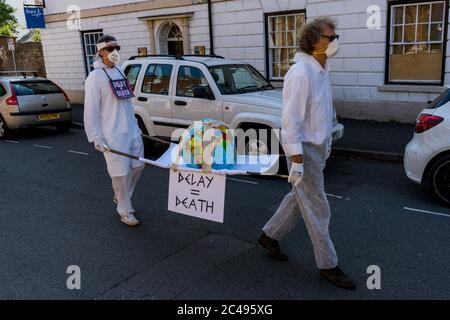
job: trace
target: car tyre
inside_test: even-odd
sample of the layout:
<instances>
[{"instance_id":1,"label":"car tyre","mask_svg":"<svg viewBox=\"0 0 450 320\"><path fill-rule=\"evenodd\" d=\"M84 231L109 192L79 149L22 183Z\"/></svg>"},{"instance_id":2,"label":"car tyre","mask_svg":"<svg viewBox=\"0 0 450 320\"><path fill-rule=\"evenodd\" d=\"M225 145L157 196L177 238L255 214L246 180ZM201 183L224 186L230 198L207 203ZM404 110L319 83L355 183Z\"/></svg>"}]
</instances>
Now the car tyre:
<instances>
[{"instance_id":1,"label":"car tyre","mask_svg":"<svg viewBox=\"0 0 450 320\"><path fill-rule=\"evenodd\" d=\"M254 139L246 141L245 146L244 155L264 155L272 153L272 149L270 145L272 136L271 135L273 134L270 127L264 126L255 126L253 127L245 126L241 128L245 131L245 130L252 129L256 130L257 135ZM287 174L288 172L287 163L285 155L281 145L279 144L278 152L280 155L279 159L278 174ZM259 134L259 129L264 129L269 130L269 135L264 139L262 139ZM242 151L238 151L239 154Z\"/></svg>"},{"instance_id":2,"label":"car tyre","mask_svg":"<svg viewBox=\"0 0 450 320\"><path fill-rule=\"evenodd\" d=\"M434 196L438 198L442 202L448 206L450 206L450 155L447 155L440 158L434 162L429 171L428 178L428 186Z\"/></svg>"}]
</instances>

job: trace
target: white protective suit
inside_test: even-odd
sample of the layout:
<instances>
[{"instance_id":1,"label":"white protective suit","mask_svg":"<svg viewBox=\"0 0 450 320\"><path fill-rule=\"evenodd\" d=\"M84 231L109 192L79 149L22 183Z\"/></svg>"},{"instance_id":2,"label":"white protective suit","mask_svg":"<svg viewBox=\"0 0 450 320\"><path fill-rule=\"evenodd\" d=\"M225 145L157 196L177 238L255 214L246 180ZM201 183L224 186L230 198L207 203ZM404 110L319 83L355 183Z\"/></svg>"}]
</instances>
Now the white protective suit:
<instances>
[{"instance_id":1,"label":"white protective suit","mask_svg":"<svg viewBox=\"0 0 450 320\"><path fill-rule=\"evenodd\" d=\"M338 261L336 252L329 234L329 223L331 215L329 204L324 189L324 177L323 172L331 146L331 139L333 119L333 108L332 93L330 81L330 68L327 62L324 69L317 60L305 53L298 53L295 58L296 63L285 76L283 93L282 138L283 147L287 157L302 154L304 162L304 176L298 185L293 184L293 190L286 195L278 209L263 229L264 233L271 238L278 241L291 231L299 220L303 218L313 245L317 265L319 269L331 269L337 266ZM290 160L287 164L290 168Z\"/></svg>"},{"instance_id":2,"label":"white protective suit","mask_svg":"<svg viewBox=\"0 0 450 320\"><path fill-rule=\"evenodd\" d=\"M115 68L110 68L100 61L94 63L94 69L89 75L85 82L84 126L89 142L93 142L97 140L103 139L109 148L143 157L144 153L144 149L140 130L135 117L131 99L118 99L114 94L110 86L109 79L103 69L105 69L111 79L115 80L124 78L122 71ZM134 212L131 202L131 198L136 184L140 176L145 165L141 162L107 152L104 155L107 165L108 172L112 179L112 183L115 196L118 202L117 210L120 215L125 215Z\"/></svg>"}]
</instances>

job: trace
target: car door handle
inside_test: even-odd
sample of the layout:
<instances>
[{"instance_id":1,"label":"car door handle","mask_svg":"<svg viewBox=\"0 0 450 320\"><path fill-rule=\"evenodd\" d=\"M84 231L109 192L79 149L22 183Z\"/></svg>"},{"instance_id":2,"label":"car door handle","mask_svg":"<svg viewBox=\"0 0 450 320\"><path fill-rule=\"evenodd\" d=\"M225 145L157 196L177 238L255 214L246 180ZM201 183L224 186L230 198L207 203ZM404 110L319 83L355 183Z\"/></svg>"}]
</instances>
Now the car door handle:
<instances>
[{"instance_id":1,"label":"car door handle","mask_svg":"<svg viewBox=\"0 0 450 320\"><path fill-rule=\"evenodd\" d=\"M148 101L148 98L144 97L138 97L137 99L138 101L142 101L143 102Z\"/></svg>"},{"instance_id":2,"label":"car door handle","mask_svg":"<svg viewBox=\"0 0 450 320\"><path fill-rule=\"evenodd\" d=\"M41 107L48 107L48 104L46 103L41 105L43 106Z\"/></svg>"},{"instance_id":3,"label":"car door handle","mask_svg":"<svg viewBox=\"0 0 450 320\"><path fill-rule=\"evenodd\" d=\"M187 102L178 100L174 101L174 104L180 106L186 106L187 104Z\"/></svg>"}]
</instances>

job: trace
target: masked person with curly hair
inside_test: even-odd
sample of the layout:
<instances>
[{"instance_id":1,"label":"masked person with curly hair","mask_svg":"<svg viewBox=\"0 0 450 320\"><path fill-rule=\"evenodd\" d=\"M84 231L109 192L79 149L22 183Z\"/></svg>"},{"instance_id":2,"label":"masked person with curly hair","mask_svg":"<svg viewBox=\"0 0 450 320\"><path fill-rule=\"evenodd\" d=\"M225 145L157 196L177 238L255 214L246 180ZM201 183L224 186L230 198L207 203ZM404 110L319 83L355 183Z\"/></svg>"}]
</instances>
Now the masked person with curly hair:
<instances>
[{"instance_id":1,"label":"masked person with curly hair","mask_svg":"<svg viewBox=\"0 0 450 320\"><path fill-rule=\"evenodd\" d=\"M338 41L339 37L335 32L336 27L334 22L329 18L321 17L305 24L300 33L300 50L295 57L295 63L289 70L284 79L282 124L281 133L283 148L287 157L290 169L289 181L292 185L292 191L286 195L278 209L273 216L264 227L259 242L267 250L274 259L285 261L289 258L280 250L279 241L292 230L299 220L303 218L313 245L316 262L322 276L340 288L351 289L356 288L354 282L342 272L338 266L337 255L329 233L329 223L331 215L330 208L324 188L324 176L323 171L331 150L333 119L333 108L332 91L330 81L330 68L328 59L336 55L339 49Z\"/></svg>"}]
</instances>

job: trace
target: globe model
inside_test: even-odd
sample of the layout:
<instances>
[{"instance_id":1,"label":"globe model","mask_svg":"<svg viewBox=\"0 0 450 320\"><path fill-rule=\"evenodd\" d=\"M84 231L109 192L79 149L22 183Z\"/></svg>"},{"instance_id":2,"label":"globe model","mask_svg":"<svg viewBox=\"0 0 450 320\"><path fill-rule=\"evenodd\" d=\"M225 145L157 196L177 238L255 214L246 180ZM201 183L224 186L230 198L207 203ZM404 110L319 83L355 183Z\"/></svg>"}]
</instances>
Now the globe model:
<instances>
[{"instance_id":1,"label":"globe model","mask_svg":"<svg viewBox=\"0 0 450 320\"><path fill-rule=\"evenodd\" d=\"M234 139L227 125L223 122L211 119L203 119L192 124L187 130L180 141L180 150L184 163L189 167L206 169L228 169L232 165L236 163L236 156Z\"/></svg>"}]
</instances>

